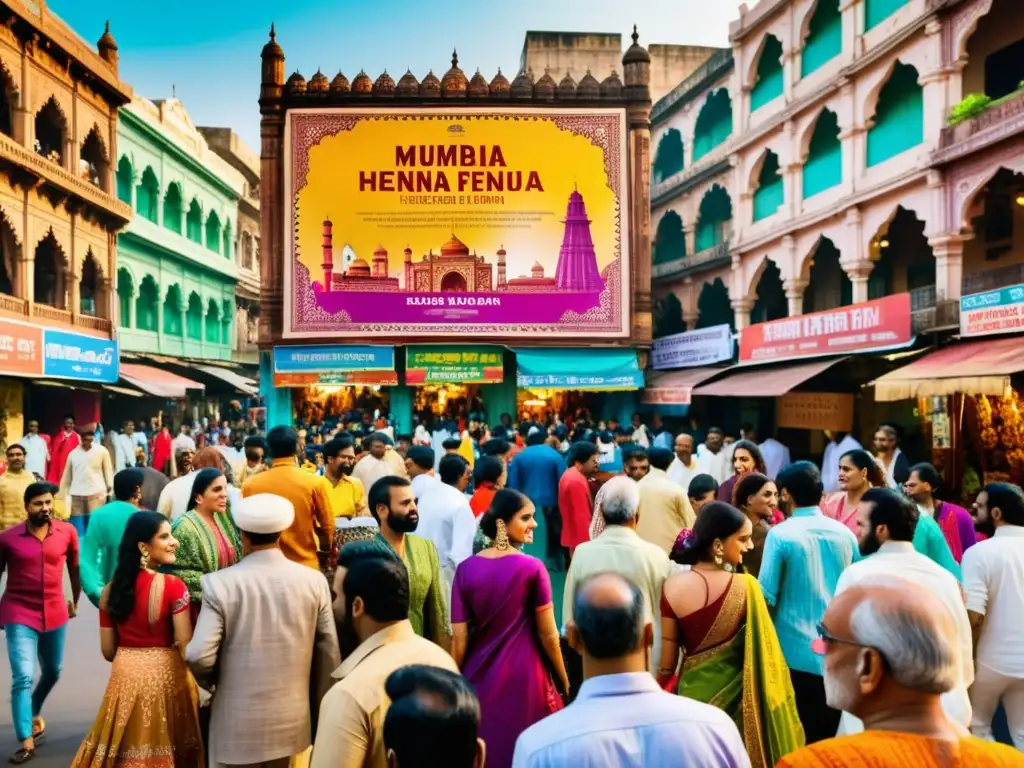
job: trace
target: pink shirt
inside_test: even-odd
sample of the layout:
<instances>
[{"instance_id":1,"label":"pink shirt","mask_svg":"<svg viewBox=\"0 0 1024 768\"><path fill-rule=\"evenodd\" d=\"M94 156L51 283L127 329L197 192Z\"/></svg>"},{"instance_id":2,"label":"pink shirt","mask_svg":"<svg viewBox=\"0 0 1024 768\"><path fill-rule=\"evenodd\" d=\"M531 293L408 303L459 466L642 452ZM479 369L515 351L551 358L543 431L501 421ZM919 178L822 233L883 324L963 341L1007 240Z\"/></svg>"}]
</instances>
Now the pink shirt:
<instances>
[{"instance_id":1,"label":"pink shirt","mask_svg":"<svg viewBox=\"0 0 1024 768\"><path fill-rule=\"evenodd\" d=\"M77 569L79 557L78 535L73 525L51 518L46 536L41 540L29 532L27 521L0 533L0 576L6 570L8 575L6 588L0 600L0 625L16 624L26 626L39 632L47 632L64 626L69 618L63 585L63 573L66 562L70 568Z\"/></svg>"}]
</instances>

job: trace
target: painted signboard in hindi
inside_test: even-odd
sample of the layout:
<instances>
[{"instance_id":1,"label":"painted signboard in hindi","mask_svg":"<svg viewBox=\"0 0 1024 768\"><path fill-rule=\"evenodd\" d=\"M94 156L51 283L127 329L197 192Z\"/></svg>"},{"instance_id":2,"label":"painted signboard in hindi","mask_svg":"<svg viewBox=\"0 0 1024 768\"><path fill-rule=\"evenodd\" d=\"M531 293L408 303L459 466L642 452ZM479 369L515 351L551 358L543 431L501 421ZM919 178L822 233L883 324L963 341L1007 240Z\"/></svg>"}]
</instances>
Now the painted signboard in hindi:
<instances>
[{"instance_id":1,"label":"painted signboard in hindi","mask_svg":"<svg viewBox=\"0 0 1024 768\"><path fill-rule=\"evenodd\" d=\"M623 109L503 109L469 108L386 110L385 108L289 110L286 125L286 247L284 336L294 338L428 336L621 338L629 335L629 255L626 123Z\"/></svg>"}]
</instances>

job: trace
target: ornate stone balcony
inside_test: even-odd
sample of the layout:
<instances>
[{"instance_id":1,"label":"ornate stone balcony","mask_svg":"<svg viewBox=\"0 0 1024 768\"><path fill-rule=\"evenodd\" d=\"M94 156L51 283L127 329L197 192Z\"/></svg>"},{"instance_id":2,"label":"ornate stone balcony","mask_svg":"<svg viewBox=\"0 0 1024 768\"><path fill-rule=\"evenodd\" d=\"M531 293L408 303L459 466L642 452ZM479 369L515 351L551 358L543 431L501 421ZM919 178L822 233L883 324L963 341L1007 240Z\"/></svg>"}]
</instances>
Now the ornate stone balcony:
<instances>
[{"instance_id":1,"label":"ornate stone balcony","mask_svg":"<svg viewBox=\"0 0 1024 768\"><path fill-rule=\"evenodd\" d=\"M731 237L710 248L706 249L693 255L658 264L652 265L652 279L661 280L680 277L690 274L711 269L731 262Z\"/></svg>"},{"instance_id":2,"label":"ornate stone balcony","mask_svg":"<svg viewBox=\"0 0 1024 768\"><path fill-rule=\"evenodd\" d=\"M994 104L980 114L942 130L939 149L933 154L933 163L938 164L945 164L986 148L1013 135L1024 132L1024 91L1019 91Z\"/></svg>"},{"instance_id":3,"label":"ornate stone balcony","mask_svg":"<svg viewBox=\"0 0 1024 768\"><path fill-rule=\"evenodd\" d=\"M28 322L33 322L50 327L60 327L67 330L81 330L91 335L111 337L112 323L109 319L83 314L74 314L69 311L39 303L30 303L24 299L0 293L0 317L7 317Z\"/></svg>"}]
</instances>

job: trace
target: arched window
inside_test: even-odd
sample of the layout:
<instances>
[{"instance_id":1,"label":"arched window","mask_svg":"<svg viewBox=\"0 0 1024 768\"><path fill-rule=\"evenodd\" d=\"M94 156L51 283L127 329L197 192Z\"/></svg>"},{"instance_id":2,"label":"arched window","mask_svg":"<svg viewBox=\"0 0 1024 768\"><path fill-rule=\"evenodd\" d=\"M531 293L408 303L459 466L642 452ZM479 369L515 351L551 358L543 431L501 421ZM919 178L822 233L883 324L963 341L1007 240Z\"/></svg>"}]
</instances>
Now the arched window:
<instances>
[{"instance_id":1,"label":"arched window","mask_svg":"<svg viewBox=\"0 0 1024 768\"><path fill-rule=\"evenodd\" d=\"M158 319L159 291L154 278L147 274L140 283L139 294L136 300L136 325L139 330L155 332L158 330Z\"/></svg>"},{"instance_id":2,"label":"arched window","mask_svg":"<svg viewBox=\"0 0 1024 768\"><path fill-rule=\"evenodd\" d=\"M180 288L177 284L173 284L168 288L163 305L163 333L173 336L182 336L182 297Z\"/></svg>"},{"instance_id":3,"label":"arched window","mask_svg":"<svg viewBox=\"0 0 1024 768\"><path fill-rule=\"evenodd\" d=\"M780 208L784 201L784 186L781 174L778 157L773 151L767 150L760 171L756 189L753 196L753 221L757 222L774 214Z\"/></svg>"},{"instance_id":4,"label":"arched window","mask_svg":"<svg viewBox=\"0 0 1024 768\"><path fill-rule=\"evenodd\" d=\"M202 213L201 208L197 200L193 199L189 208L186 221L186 235L188 239L198 244L202 245L203 241L203 236Z\"/></svg>"},{"instance_id":5,"label":"arched window","mask_svg":"<svg viewBox=\"0 0 1024 768\"><path fill-rule=\"evenodd\" d=\"M205 339L207 343L217 344L221 343L220 315L218 306L216 300L210 299L208 303L206 318L206 328Z\"/></svg>"},{"instance_id":6,"label":"arched window","mask_svg":"<svg viewBox=\"0 0 1024 768\"><path fill-rule=\"evenodd\" d=\"M83 315L98 316L98 307L100 276L98 265L90 251L83 263L79 287L80 305L79 310Z\"/></svg>"},{"instance_id":7,"label":"arched window","mask_svg":"<svg viewBox=\"0 0 1024 768\"><path fill-rule=\"evenodd\" d=\"M225 257L230 260L232 255L232 229L230 220L227 220L224 225L222 237L223 246L222 247L222 252Z\"/></svg>"},{"instance_id":8,"label":"arched window","mask_svg":"<svg viewBox=\"0 0 1024 768\"><path fill-rule=\"evenodd\" d=\"M242 252L241 257L242 263L242 267L249 270L253 269L253 238L250 232L244 232L242 236Z\"/></svg>"},{"instance_id":9,"label":"arched window","mask_svg":"<svg viewBox=\"0 0 1024 768\"><path fill-rule=\"evenodd\" d=\"M207 219L205 227L205 240L206 248L211 251L216 253L220 253L221 227L219 217L215 211L211 211Z\"/></svg>"},{"instance_id":10,"label":"arched window","mask_svg":"<svg viewBox=\"0 0 1024 768\"><path fill-rule=\"evenodd\" d=\"M682 317L683 308L675 294L670 293L662 300L656 301L654 306L653 329L654 338L659 338L687 331L686 325Z\"/></svg>"},{"instance_id":11,"label":"arched window","mask_svg":"<svg viewBox=\"0 0 1024 768\"><path fill-rule=\"evenodd\" d=\"M133 281L131 276L127 269L123 268L119 268L117 274L117 290L119 306L119 326L125 328L131 328L131 316L132 300L134 289Z\"/></svg>"},{"instance_id":12,"label":"arched window","mask_svg":"<svg viewBox=\"0 0 1024 768\"><path fill-rule=\"evenodd\" d=\"M728 224L732 217L732 209L731 200L726 189L716 184L705 194L701 201L695 235L695 249L698 253L707 249L715 247L724 241L729 233Z\"/></svg>"},{"instance_id":13,"label":"arched window","mask_svg":"<svg viewBox=\"0 0 1024 768\"><path fill-rule=\"evenodd\" d=\"M151 166L147 166L136 190L136 209L142 217L153 223L158 223L158 202L160 197L159 182Z\"/></svg>"},{"instance_id":14,"label":"arched window","mask_svg":"<svg viewBox=\"0 0 1024 768\"><path fill-rule=\"evenodd\" d=\"M13 110L18 100L16 87L13 79L7 69L0 63L0 133L13 138Z\"/></svg>"},{"instance_id":15,"label":"arched window","mask_svg":"<svg viewBox=\"0 0 1024 768\"><path fill-rule=\"evenodd\" d=\"M840 0L819 0L809 22L801 60L801 76L806 77L842 53L842 17L840 9Z\"/></svg>"},{"instance_id":16,"label":"arched window","mask_svg":"<svg viewBox=\"0 0 1024 768\"><path fill-rule=\"evenodd\" d=\"M653 250L653 256L652 260L654 264L661 264L684 258L686 254L686 245L682 219L675 211L668 211L659 219Z\"/></svg>"},{"instance_id":17,"label":"arched window","mask_svg":"<svg viewBox=\"0 0 1024 768\"><path fill-rule=\"evenodd\" d=\"M222 301L221 320L221 343L224 345L231 345L231 325L234 306L232 301L226 299Z\"/></svg>"},{"instance_id":18,"label":"arched window","mask_svg":"<svg viewBox=\"0 0 1024 768\"><path fill-rule=\"evenodd\" d=\"M684 166L684 150L681 133L677 129L671 128L660 139L653 167L654 182L658 183L683 170Z\"/></svg>"},{"instance_id":19,"label":"arched window","mask_svg":"<svg viewBox=\"0 0 1024 768\"><path fill-rule=\"evenodd\" d=\"M831 240L822 237L813 254L813 261L809 274L809 284L803 298L803 314L834 309L852 304L852 282L840 263L840 253Z\"/></svg>"},{"instance_id":20,"label":"arched window","mask_svg":"<svg viewBox=\"0 0 1024 768\"><path fill-rule=\"evenodd\" d=\"M19 263L21 250L9 221L4 213L0 212L0 293L15 296L21 292L17 289L17 276L20 268Z\"/></svg>"},{"instance_id":21,"label":"arched window","mask_svg":"<svg viewBox=\"0 0 1024 768\"><path fill-rule=\"evenodd\" d=\"M55 307L59 309L65 309L66 305L65 273L65 257L51 230L39 243L35 249L34 268L34 302Z\"/></svg>"},{"instance_id":22,"label":"arched window","mask_svg":"<svg viewBox=\"0 0 1024 768\"><path fill-rule=\"evenodd\" d=\"M116 176L117 196L119 200L129 205L133 204L132 203L133 171L130 161L127 156L122 156L118 164Z\"/></svg>"},{"instance_id":23,"label":"arched window","mask_svg":"<svg viewBox=\"0 0 1024 768\"><path fill-rule=\"evenodd\" d=\"M198 341L202 341L202 330L203 316L202 301L200 297L196 292L192 292L189 297L188 306L186 313L186 338Z\"/></svg>"},{"instance_id":24,"label":"arched window","mask_svg":"<svg viewBox=\"0 0 1024 768\"><path fill-rule=\"evenodd\" d=\"M784 88L783 68L782 61L783 50L781 41L773 35L767 35L764 44L757 66L756 80L751 91L750 100L751 113L755 111L782 95Z\"/></svg>"},{"instance_id":25,"label":"arched window","mask_svg":"<svg viewBox=\"0 0 1024 768\"><path fill-rule=\"evenodd\" d=\"M781 319L788 316L788 301L786 297L780 271L775 262L769 259L766 263L757 284L756 293L756 300L750 318L750 323L761 323Z\"/></svg>"},{"instance_id":26,"label":"arched window","mask_svg":"<svg viewBox=\"0 0 1024 768\"><path fill-rule=\"evenodd\" d=\"M63 167L65 156L65 138L67 134L67 122L64 115L55 99L51 97L38 112L35 117L35 151L40 155Z\"/></svg>"},{"instance_id":27,"label":"arched window","mask_svg":"<svg viewBox=\"0 0 1024 768\"><path fill-rule=\"evenodd\" d=\"M865 31L871 30L904 6L908 4L911 0L865 0Z\"/></svg>"},{"instance_id":28,"label":"arched window","mask_svg":"<svg viewBox=\"0 0 1024 768\"><path fill-rule=\"evenodd\" d=\"M698 116L696 123L693 150L694 162L705 156L716 147L726 141L732 132L732 120L731 99L727 89L721 88L709 95Z\"/></svg>"},{"instance_id":29,"label":"arched window","mask_svg":"<svg viewBox=\"0 0 1024 768\"><path fill-rule=\"evenodd\" d=\"M89 132L80 149L79 164L79 173L80 177L97 187L106 191L108 187L109 162L104 144L100 135L98 127L94 126Z\"/></svg>"},{"instance_id":30,"label":"arched window","mask_svg":"<svg viewBox=\"0 0 1024 768\"><path fill-rule=\"evenodd\" d=\"M698 306L699 318L696 328L701 329L721 325L728 325L735 329L735 316L732 308L728 291L720 277L713 282L705 282L698 299Z\"/></svg>"},{"instance_id":31,"label":"arched window","mask_svg":"<svg viewBox=\"0 0 1024 768\"><path fill-rule=\"evenodd\" d=\"M168 187L163 203L163 221L164 227L178 234L182 233L182 223L183 201L180 186L176 183L170 183Z\"/></svg>"},{"instance_id":32,"label":"arched window","mask_svg":"<svg viewBox=\"0 0 1024 768\"><path fill-rule=\"evenodd\" d=\"M873 126L869 130L867 138L867 167L873 167L922 143L924 139L923 89L918 83L918 72L914 67L897 62L891 76L879 93Z\"/></svg>"},{"instance_id":33,"label":"arched window","mask_svg":"<svg viewBox=\"0 0 1024 768\"><path fill-rule=\"evenodd\" d=\"M807 158L803 168L803 198L808 199L826 190L839 185L842 181L842 150L839 136L840 132L837 115L826 109L818 116L809 144Z\"/></svg>"}]
</instances>

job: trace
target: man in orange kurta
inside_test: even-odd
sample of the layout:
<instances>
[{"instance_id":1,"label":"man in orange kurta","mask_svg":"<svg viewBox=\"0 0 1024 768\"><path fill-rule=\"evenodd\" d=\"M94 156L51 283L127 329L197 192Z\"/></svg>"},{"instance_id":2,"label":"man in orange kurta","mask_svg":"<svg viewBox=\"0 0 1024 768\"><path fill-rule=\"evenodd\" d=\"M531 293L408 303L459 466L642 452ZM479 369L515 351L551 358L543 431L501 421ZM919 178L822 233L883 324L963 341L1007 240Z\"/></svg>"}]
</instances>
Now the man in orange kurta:
<instances>
[{"instance_id":1,"label":"man in orange kurta","mask_svg":"<svg viewBox=\"0 0 1024 768\"><path fill-rule=\"evenodd\" d=\"M842 592L830 603L813 648L823 655L827 705L853 714L864 722L864 733L829 739L795 751L778 762L778 768L967 768L1017 768L1024 764L1021 754L1010 747L977 739L945 716L939 697L955 685L960 659L952 619L935 596L900 578L867 583Z\"/></svg>"},{"instance_id":2,"label":"man in orange kurta","mask_svg":"<svg viewBox=\"0 0 1024 768\"><path fill-rule=\"evenodd\" d=\"M561 545L569 549L570 558L576 547L590 539L589 531L593 513L593 498L590 491L589 478L598 471L598 449L594 444L587 442L579 442L570 446L569 455L570 466L561 476L558 489L558 508L562 518Z\"/></svg>"}]
</instances>

